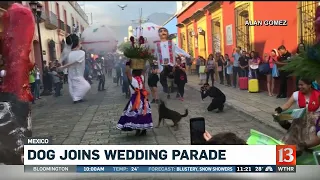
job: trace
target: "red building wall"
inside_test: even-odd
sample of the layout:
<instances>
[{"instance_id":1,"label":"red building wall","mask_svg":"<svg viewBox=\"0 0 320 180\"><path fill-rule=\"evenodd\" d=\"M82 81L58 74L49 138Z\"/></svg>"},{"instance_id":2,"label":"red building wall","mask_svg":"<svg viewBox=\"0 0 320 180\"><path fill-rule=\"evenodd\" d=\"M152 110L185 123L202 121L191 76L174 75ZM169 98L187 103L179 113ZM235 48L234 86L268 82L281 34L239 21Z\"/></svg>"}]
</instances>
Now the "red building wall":
<instances>
[{"instance_id":1,"label":"red building wall","mask_svg":"<svg viewBox=\"0 0 320 180\"><path fill-rule=\"evenodd\" d=\"M253 2L254 14L254 20L288 20L288 26L255 26L254 29L255 50L261 53L265 53L265 52L269 53L273 49L277 49L281 44L285 45L287 49L291 52L295 52L298 44L297 23L298 19L297 12L298 2L280 2L272 1L268 2ZM265 10L269 11L267 14Z\"/></svg>"},{"instance_id":2,"label":"red building wall","mask_svg":"<svg viewBox=\"0 0 320 180\"><path fill-rule=\"evenodd\" d=\"M273 49L277 49L280 45L284 45L290 53L295 53L298 45L298 32L297 30L298 16L297 12L298 2L277 2L272 1L268 2L253 2L254 12L254 20L287 20L289 26L258 26L254 27L254 43L255 51L259 52L261 56L265 53L269 53ZM288 87L287 96L291 96L292 92L296 90L296 84L295 77L289 77L287 84ZM261 90L267 90L267 84L265 76L261 76L259 81ZM275 80L275 92L277 93L279 90L279 80ZM266 14L265 10L269 10L270 12Z\"/></svg>"}]
</instances>

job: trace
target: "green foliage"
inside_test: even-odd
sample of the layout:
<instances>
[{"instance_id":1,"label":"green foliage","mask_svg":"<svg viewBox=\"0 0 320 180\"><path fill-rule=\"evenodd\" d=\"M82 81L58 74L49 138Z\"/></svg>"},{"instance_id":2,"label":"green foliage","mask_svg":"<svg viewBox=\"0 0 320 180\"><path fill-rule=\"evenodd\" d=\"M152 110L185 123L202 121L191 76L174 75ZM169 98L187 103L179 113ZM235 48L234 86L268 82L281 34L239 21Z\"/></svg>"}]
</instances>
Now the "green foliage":
<instances>
[{"instance_id":1,"label":"green foliage","mask_svg":"<svg viewBox=\"0 0 320 180\"><path fill-rule=\"evenodd\" d=\"M280 69L291 73L292 75L312 79L319 79L320 75L320 48L319 43L315 45L306 47L306 51L302 52L298 55L292 57L286 66L284 66Z\"/></svg>"},{"instance_id":2,"label":"green foliage","mask_svg":"<svg viewBox=\"0 0 320 180\"><path fill-rule=\"evenodd\" d=\"M130 59L142 59L147 60L154 59L154 58L153 54L149 48L143 45L134 45L133 47L131 43L129 47L125 47L123 52L125 57L129 58Z\"/></svg>"}]
</instances>

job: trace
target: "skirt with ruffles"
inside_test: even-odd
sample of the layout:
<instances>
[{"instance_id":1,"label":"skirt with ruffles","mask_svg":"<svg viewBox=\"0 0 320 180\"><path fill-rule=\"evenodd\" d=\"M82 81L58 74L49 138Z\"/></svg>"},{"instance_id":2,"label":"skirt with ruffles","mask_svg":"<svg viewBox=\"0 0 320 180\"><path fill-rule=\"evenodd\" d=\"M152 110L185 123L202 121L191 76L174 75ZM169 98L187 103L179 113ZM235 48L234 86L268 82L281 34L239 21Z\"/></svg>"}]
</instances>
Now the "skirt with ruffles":
<instances>
[{"instance_id":1,"label":"skirt with ruffles","mask_svg":"<svg viewBox=\"0 0 320 180\"><path fill-rule=\"evenodd\" d=\"M136 94L132 94L130 99L129 101L125 107L119 121L118 120L117 128L124 131L141 130L149 129L153 128L152 116L151 111L151 107L148 101L147 102L147 108L146 115L143 115L144 103L144 98L145 97L141 96L140 105L138 109L133 111L132 107L135 101L137 95Z\"/></svg>"}]
</instances>

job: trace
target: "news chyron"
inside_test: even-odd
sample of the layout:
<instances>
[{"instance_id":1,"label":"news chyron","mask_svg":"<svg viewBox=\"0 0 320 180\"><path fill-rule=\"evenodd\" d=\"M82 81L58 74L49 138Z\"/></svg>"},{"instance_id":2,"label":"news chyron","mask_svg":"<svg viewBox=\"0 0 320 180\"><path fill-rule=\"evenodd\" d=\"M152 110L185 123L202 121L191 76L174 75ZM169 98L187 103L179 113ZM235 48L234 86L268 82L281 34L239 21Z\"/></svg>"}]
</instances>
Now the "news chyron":
<instances>
[{"instance_id":1,"label":"news chyron","mask_svg":"<svg viewBox=\"0 0 320 180\"><path fill-rule=\"evenodd\" d=\"M244 145L212 146L208 145L204 146L192 145L134 145L136 146L128 145L52 145L52 139L48 138L33 138L25 140L24 155L24 168L25 172L35 172L84 173L274 173L279 172L292 173L296 172L296 150L295 146L286 146L288 145L274 146L258 145L252 146Z\"/></svg>"}]
</instances>

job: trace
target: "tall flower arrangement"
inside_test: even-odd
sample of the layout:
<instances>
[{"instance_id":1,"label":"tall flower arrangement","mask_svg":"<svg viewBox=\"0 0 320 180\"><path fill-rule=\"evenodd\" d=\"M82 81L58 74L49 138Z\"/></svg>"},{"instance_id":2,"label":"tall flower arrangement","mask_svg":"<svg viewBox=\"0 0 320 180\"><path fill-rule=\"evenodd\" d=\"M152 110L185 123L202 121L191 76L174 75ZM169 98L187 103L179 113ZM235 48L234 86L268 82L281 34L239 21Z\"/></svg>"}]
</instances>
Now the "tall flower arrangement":
<instances>
[{"instance_id":1,"label":"tall flower arrangement","mask_svg":"<svg viewBox=\"0 0 320 180\"><path fill-rule=\"evenodd\" d=\"M316 43L314 44L307 44L306 46L306 50L298 55L291 58L289 63L285 66L281 68L283 70L291 73L296 76L303 77L319 81L320 79L320 7L318 6L316 10L315 19L315 27Z\"/></svg>"},{"instance_id":2,"label":"tall flower arrangement","mask_svg":"<svg viewBox=\"0 0 320 180\"><path fill-rule=\"evenodd\" d=\"M135 39L132 35L130 38L131 46L127 47L124 48L123 52L125 57L129 58L130 59L135 59L146 60L153 59L154 57L152 52L150 48L144 44L145 42L145 38L142 36L141 36L137 39Z\"/></svg>"}]
</instances>

